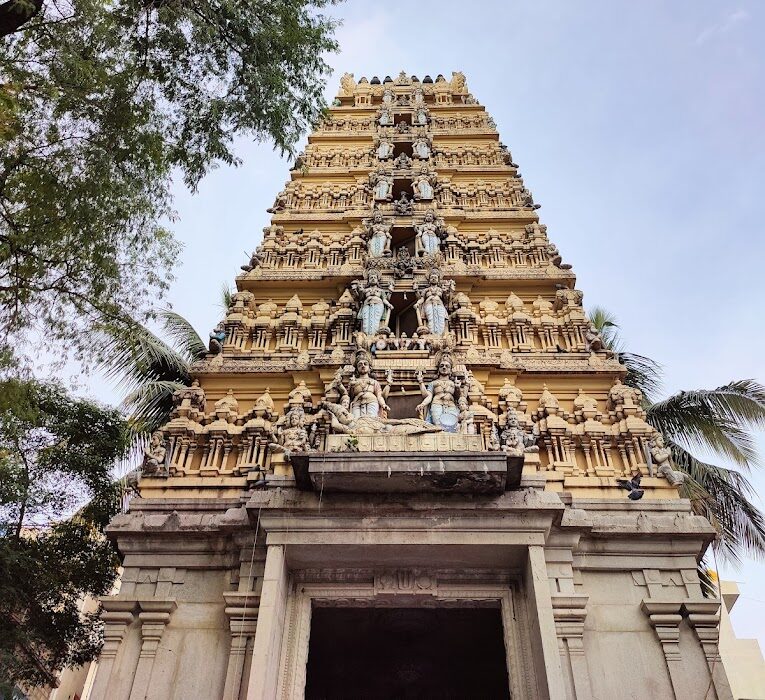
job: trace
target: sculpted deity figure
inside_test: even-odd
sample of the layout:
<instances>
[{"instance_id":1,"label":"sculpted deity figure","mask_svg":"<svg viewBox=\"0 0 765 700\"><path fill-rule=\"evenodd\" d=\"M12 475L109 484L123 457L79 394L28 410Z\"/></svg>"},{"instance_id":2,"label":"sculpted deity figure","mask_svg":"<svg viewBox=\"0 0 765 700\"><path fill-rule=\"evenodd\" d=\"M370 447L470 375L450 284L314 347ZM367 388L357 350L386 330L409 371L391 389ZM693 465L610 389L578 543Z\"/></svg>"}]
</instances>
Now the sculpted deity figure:
<instances>
[{"instance_id":1,"label":"sculpted deity figure","mask_svg":"<svg viewBox=\"0 0 765 700\"><path fill-rule=\"evenodd\" d=\"M521 427L516 412L512 407L507 409L505 421L505 426L500 436L500 441L502 448L509 456L520 457L527 453L538 453L539 451L534 435L526 434Z\"/></svg>"},{"instance_id":2,"label":"sculpted deity figure","mask_svg":"<svg viewBox=\"0 0 765 700\"><path fill-rule=\"evenodd\" d=\"M303 407L293 407L287 413L282 424L277 426L275 438L275 442L270 442L269 447L271 451L276 453L280 452L284 454L286 460L289 461L293 453L310 451L309 434L306 428L307 420Z\"/></svg>"},{"instance_id":3,"label":"sculpted deity figure","mask_svg":"<svg viewBox=\"0 0 765 700\"><path fill-rule=\"evenodd\" d=\"M320 405L329 417L332 431L336 433L361 435L378 434L405 434L414 435L441 431L441 429L421 419L414 418L396 419L384 418L368 415L363 415L356 417L346 408L340 404L323 401Z\"/></svg>"},{"instance_id":4,"label":"sculpted deity figure","mask_svg":"<svg viewBox=\"0 0 765 700\"><path fill-rule=\"evenodd\" d=\"M377 200L387 201L392 198L393 186L393 179L391 175L383 170L379 170L370 176L370 180L373 184L374 199Z\"/></svg>"},{"instance_id":5,"label":"sculpted deity figure","mask_svg":"<svg viewBox=\"0 0 765 700\"><path fill-rule=\"evenodd\" d=\"M432 211L428 211L425 215L423 223L415 226L416 233L415 244L415 254L420 256L427 255L435 256L439 251L442 234L441 227L435 215Z\"/></svg>"},{"instance_id":6,"label":"sculpted deity figure","mask_svg":"<svg viewBox=\"0 0 765 700\"><path fill-rule=\"evenodd\" d=\"M385 105L392 105L394 101L394 95L393 91L389 89L385 89L382 96L382 103Z\"/></svg>"},{"instance_id":7,"label":"sculpted deity figure","mask_svg":"<svg viewBox=\"0 0 765 700\"><path fill-rule=\"evenodd\" d=\"M571 269L572 265L562 263L562 257L556 245L552 243L549 243L546 248L546 250L550 263L560 269Z\"/></svg>"},{"instance_id":8,"label":"sculpted deity figure","mask_svg":"<svg viewBox=\"0 0 765 700\"><path fill-rule=\"evenodd\" d=\"M424 400L416 407L420 418L448 432L458 432L460 410L456 402L460 392L460 384L453 375L453 363L449 354L444 353L439 361L437 378L425 386L422 372L418 370L417 377Z\"/></svg>"},{"instance_id":9,"label":"sculpted deity figure","mask_svg":"<svg viewBox=\"0 0 765 700\"><path fill-rule=\"evenodd\" d=\"M387 325L392 305L389 300L390 289L386 290L381 285L380 273L375 270L370 270L368 274L366 284L353 283L351 289L355 297L361 301L361 307L358 313L358 317L361 321L361 331L367 335L374 335L382 325Z\"/></svg>"},{"instance_id":10,"label":"sculpted deity figure","mask_svg":"<svg viewBox=\"0 0 765 700\"><path fill-rule=\"evenodd\" d=\"M375 258L380 257L389 252L391 239L391 225L386 222L381 211L375 211L371 220L366 220L365 224L367 232L367 248L369 257Z\"/></svg>"},{"instance_id":11,"label":"sculpted deity figure","mask_svg":"<svg viewBox=\"0 0 765 700\"><path fill-rule=\"evenodd\" d=\"M402 191L401 195L399 199L394 201L394 210L396 214L403 215L411 214L413 209L412 202L408 197L405 191Z\"/></svg>"},{"instance_id":12,"label":"sculpted deity figure","mask_svg":"<svg viewBox=\"0 0 765 700\"><path fill-rule=\"evenodd\" d=\"M225 328L223 322L219 322L209 335L209 341L208 348L210 353L217 354L222 353L222 347L226 337Z\"/></svg>"},{"instance_id":13,"label":"sculpted deity figure","mask_svg":"<svg viewBox=\"0 0 765 700\"><path fill-rule=\"evenodd\" d=\"M423 126L427 125L429 117L428 114L428 110L424 106L420 106L415 110L414 119L414 123L417 125Z\"/></svg>"},{"instance_id":14,"label":"sculpted deity figure","mask_svg":"<svg viewBox=\"0 0 765 700\"><path fill-rule=\"evenodd\" d=\"M642 393L639 389L625 385L617 377L614 381L613 385L609 391L609 404L611 408L618 408L625 405L629 406L633 405L639 407L641 406L643 397Z\"/></svg>"},{"instance_id":15,"label":"sculpted deity figure","mask_svg":"<svg viewBox=\"0 0 765 700\"><path fill-rule=\"evenodd\" d=\"M168 476L168 471L165 465L166 451L164 444L164 434L160 431L155 431L152 435L149 447L144 449L144 455L142 467L142 474L149 475Z\"/></svg>"},{"instance_id":16,"label":"sculpted deity figure","mask_svg":"<svg viewBox=\"0 0 765 700\"><path fill-rule=\"evenodd\" d=\"M423 137L420 137L415 140L413 144L413 152L416 157L422 160L430 158L431 152L429 143L427 139Z\"/></svg>"},{"instance_id":17,"label":"sculpted deity figure","mask_svg":"<svg viewBox=\"0 0 765 700\"><path fill-rule=\"evenodd\" d=\"M392 143L386 139L381 139L377 147L377 157L381 160L385 160L389 158L393 155L394 148Z\"/></svg>"},{"instance_id":18,"label":"sculpted deity figure","mask_svg":"<svg viewBox=\"0 0 765 700\"><path fill-rule=\"evenodd\" d=\"M423 167L419 174L415 178L412 184L412 188L414 192L414 196L415 200L432 200L434 196L434 189L432 183L433 176L428 173L427 169Z\"/></svg>"},{"instance_id":19,"label":"sculpted deity figure","mask_svg":"<svg viewBox=\"0 0 765 700\"><path fill-rule=\"evenodd\" d=\"M584 330L584 339L588 351L593 352L600 352L606 350L606 348L602 338L594 326L590 326Z\"/></svg>"},{"instance_id":20,"label":"sculpted deity figure","mask_svg":"<svg viewBox=\"0 0 765 700\"><path fill-rule=\"evenodd\" d=\"M442 281L440 272L435 268L430 271L428 278L429 286L415 289L419 299L415 303L415 309L418 315L419 325L427 325L431 334L439 336L446 332L447 306L455 287L454 281Z\"/></svg>"},{"instance_id":21,"label":"sculpted deity figure","mask_svg":"<svg viewBox=\"0 0 765 700\"><path fill-rule=\"evenodd\" d=\"M651 457L654 462L658 467L657 472L668 480L671 485L676 486L682 484L685 479L685 474L677 470L673 469L670 448L665 445L664 439L661 434L657 434L649 443L649 449Z\"/></svg>"},{"instance_id":22,"label":"sculpted deity figure","mask_svg":"<svg viewBox=\"0 0 765 700\"><path fill-rule=\"evenodd\" d=\"M354 94L356 86L356 82L352 73L345 73L341 78L340 82L343 93L346 97Z\"/></svg>"},{"instance_id":23,"label":"sculpted deity figure","mask_svg":"<svg viewBox=\"0 0 765 700\"><path fill-rule=\"evenodd\" d=\"M458 400L460 433L467 435L476 435L475 420L475 412L470 409L467 399L461 396Z\"/></svg>"},{"instance_id":24,"label":"sculpted deity figure","mask_svg":"<svg viewBox=\"0 0 765 700\"><path fill-rule=\"evenodd\" d=\"M422 105L425 101L425 97L423 88L418 86L418 87L414 88L413 93L413 101L415 105Z\"/></svg>"},{"instance_id":25,"label":"sculpted deity figure","mask_svg":"<svg viewBox=\"0 0 765 700\"><path fill-rule=\"evenodd\" d=\"M350 397L350 412L353 417L368 416L385 418L385 414L389 409L385 400L386 393L379 382L370 375L370 361L365 351L359 351L356 356L355 371L349 382L348 392ZM385 387L389 390L390 384Z\"/></svg>"},{"instance_id":26,"label":"sculpted deity figure","mask_svg":"<svg viewBox=\"0 0 765 700\"><path fill-rule=\"evenodd\" d=\"M391 112L389 108L385 106L380 110L378 121L379 125L384 126L388 126L393 124L393 117Z\"/></svg>"}]
</instances>

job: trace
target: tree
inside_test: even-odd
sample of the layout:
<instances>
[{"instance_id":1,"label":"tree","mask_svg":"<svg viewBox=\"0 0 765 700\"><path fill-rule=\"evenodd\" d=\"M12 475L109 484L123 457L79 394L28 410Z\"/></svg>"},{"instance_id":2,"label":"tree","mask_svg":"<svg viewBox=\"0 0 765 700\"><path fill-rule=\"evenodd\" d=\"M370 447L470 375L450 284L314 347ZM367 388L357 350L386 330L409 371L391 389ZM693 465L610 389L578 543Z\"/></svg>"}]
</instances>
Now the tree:
<instances>
[{"instance_id":1,"label":"tree","mask_svg":"<svg viewBox=\"0 0 765 700\"><path fill-rule=\"evenodd\" d=\"M105 336L101 354L102 358L101 367L108 378L116 380L118 385L126 394L121 407L129 414L132 432L139 441L145 438L168 422L173 406L173 395L176 390L192 384L191 365L194 361L204 358L209 350L188 320L171 311L163 311L158 313L169 342L163 340L141 324L133 324L123 332L109 336ZM224 303L229 289L224 288Z\"/></svg>"},{"instance_id":2,"label":"tree","mask_svg":"<svg viewBox=\"0 0 765 700\"><path fill-rule=\"evenodd\" d=\"M647 422L663 434L671 450L676 467L687 475L681 490L682 495L690 499L694 512L708 518L719 534L714 548L725 558L737 564L744 553L758 558L765 555L765 517L749 499L755 491L744 473L760 465L750 432L765 427L765 387L752 379L738 380L714 389L683 391L660 401L654 399L660 391L661 367L651 359L624 351L615 317L601 308L594 308L590 313L590 319L601 334L605 344L627 368L625 383L640 389L644 393ZM693 454L694 450L730 461L736 468L726 468L698 458Z\"/></svg>"},{"instance_id":3,"label":"tree","mask_svg":"<svg viewBox=\"0 0 765 700\"><path fill-rule=\"evenodd\" d=\"M291 154L301 134L324 114L323 83L329 70L322 55L337 48L332 36L336 23L319 12L334 0L114 0L8 0L0 5L0 96L0 344L18 346L18 335L38 331L41 338L65 341L81 353L91 351L90 334L94 327L118 326L149 319L153 302L168 288L170 269L179 249L166 225L172 218L170 179L176 172L192 190L215 164L236 164L234 136L271 140L281 152Z\"/></svg>"},{"instance_id":4,"label":"tree","mask_svg":"<svg viewBox=\"0 0 765 700\"><path fill-rule=\"evenodd\" d=\"M96 615L82 616L78 606L84 595L99 596L109 593L116 579L118 562L114 549L103 535L103 528L115 511L115 487L110 473L115 460L125 456L129 443L127 424L119 412L70 396L59 384L14 378L0 381L0 688L20 683L30 686L49 683L52 675L65 665L77 665L95 657L101 646L101 632Z\"/></svg>"}]
</instances>

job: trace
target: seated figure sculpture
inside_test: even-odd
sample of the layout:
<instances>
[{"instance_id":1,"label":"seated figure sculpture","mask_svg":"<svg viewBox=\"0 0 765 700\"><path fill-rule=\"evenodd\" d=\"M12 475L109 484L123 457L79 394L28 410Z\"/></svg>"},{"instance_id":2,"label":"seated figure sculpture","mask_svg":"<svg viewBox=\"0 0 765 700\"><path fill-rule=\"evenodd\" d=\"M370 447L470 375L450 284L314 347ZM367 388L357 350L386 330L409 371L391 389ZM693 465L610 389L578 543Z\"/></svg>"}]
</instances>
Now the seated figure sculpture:
<instances>
[{"instance_id":1,"label":"seated figure sculpture","mask_svg":"<svg viewBox=\"0 0 765 700\"><path fill-rule=\"evenodd\" d=\"M155 431L152 435L149 447L144 449L144 456L142 466L142 474L154 476L168 476L168 471L165 462L167 452L164 443L164 436L162 431Z\"/></svg>"},{"instance_id":2,"label":"seated figure sculpture","mask_svg":"<svg viewBox=\"0 0 765 700\"><path fill-rule=\"evenodd\" d=\"M269 442L269 447L272 453L283 453L285 458L288 463L293 453L310 451L309 433L306 427L307 423L306 415L302 407L296 407L289 410L284 419L283 424L277 426L275 434L275 441Z\"/></svg>"},{"instance_id":3,"label":"seated figure sculpture","mask_svg":"<svg viewBox=\"0 0 765 700\"><path fill-rule=\"evenodd\" d=\"M354 419L363 416L368 416L384 418L389 409L386 403L386 397L390 387L389 382L384 390L380 383L370 375L370 361L366 351L359 351L356 356L355 371L349 382L348 393L350 400L350 412Z\"/></svg>"},{"instance_id":4,"label":"seated figure sculpture","mask_svg":"<svg viewBox=\"0 0 765 700\"><path fill-rule=\"evenodd\" d=\"M661 434L657 434L649 443L649 449L651 457L658 468L657 470L658 474L665 477L671 485L677 486L685 482L685 474L677 470L673 469L671 457L671 449L665 445L664 439Z\"/></svg>"}]
</instances>

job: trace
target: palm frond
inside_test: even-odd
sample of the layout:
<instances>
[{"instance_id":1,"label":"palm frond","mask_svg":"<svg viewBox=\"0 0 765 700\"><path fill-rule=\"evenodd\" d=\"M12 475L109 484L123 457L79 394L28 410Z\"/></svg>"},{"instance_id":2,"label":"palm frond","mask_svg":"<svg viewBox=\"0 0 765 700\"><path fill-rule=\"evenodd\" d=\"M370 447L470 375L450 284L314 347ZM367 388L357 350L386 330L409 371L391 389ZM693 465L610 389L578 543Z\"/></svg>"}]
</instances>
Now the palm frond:
<instances>
[{"instance_id":1,"label":"palm frond","mask_svg":"<svg viewBox=\"0 0 765 700\"><path fill-rule=\"evenodd\" d=\"M608 349L618 354L622 350L623 344L618 333L618 327L616 316L604 308L599 306L595 306L590 311L588 315L591 323L596 329Z\"/></svg>"},{"instance_id":2,"label":"palm frond","mask_svg":"<svg viewBox=\"0 0 765 700\"><path fill-rule=\"evenodd\" d=\"M229 286L228 282L223 282L221 289L221 305L225 313L231 306L232 302L233 292Z\"/></svg>"},{"instance_id":3,"label":"palm frond","mask_svg":"<svg viewBox=\"0 0 765 700\"><path fill-rule=\"evenodd\" d=\"M169 338L173 346L184 358L189 364L196 360L204 358L207 352L207 348L204 342L188 320L179 314L165 309L159 315L163 322L163 329Z\"/></svg>"},{"instance_id":4,"label":"palm frond","mask_svg":"<svg viewBox=\"0 0 765 700\"><path fill-rule=\"evenodd\" d=\"M665 435L689 448L699 448L712 451L732 460L738 466L747 467L757 463L758 457L750 431L765 428L765 387L753 380L740 380L712 390L683 391L650 406L647 412L648 422Z\"/></svg>"},{"instance_id":5,"label":"palm frond","mask_svg":"<svg viewBox=\"0 0 765 700\"><path fill-rule=\"evenodd\" d=\"M161 427L168 422L173 406L173 396L174 392L186 386L185 382L171 381L156 381L145 383L127 395L122 404L131 414L131 428L135 435L147 435Z\"/></svg>"},{"instance_id":6,"label":"palm frond","mask_svg":"<svg viewBox=\"0 0 765 700\"><path fill-rule=\"evenodd\" d=\"M748 498L754 491L752 486L742 473L699 460L674 441L668 440L676 466L686 474L686 480L681 489L682 495L690 499L694 512L707 518L718 532L718 540L713 546L720 555L734 564L739 564L742 553L759 559L765 557L765 519L757 508Z\"/></svg>"},{"instance_id":7,"label":"palm frond","mask_svg":"<svg viewBox=\"0 0 765 700\"><path fill-rule=\"evenodd\" d=\"M116 381L117 387L128 393L135 391L145 383L159 380L190 383L189 364L185 358L146 328L137 324L117 335L103 336L100 352L102 357L99 366L107 378Z\"/></svg>"},{"instance_id":8,"label":"palm frond","mask_svg":"<svg viewBox=\"0 0 765 700\"><path fill-rule=\"evenodd\" d=\"M627 374L623 381L627 385L639 389L643 394L646 401L650 404L661 389L662 381L662 369L660 365L650 358L633 353L625 352L616 352L615 357L627 370Z\"/></svg>"}]
</instances>

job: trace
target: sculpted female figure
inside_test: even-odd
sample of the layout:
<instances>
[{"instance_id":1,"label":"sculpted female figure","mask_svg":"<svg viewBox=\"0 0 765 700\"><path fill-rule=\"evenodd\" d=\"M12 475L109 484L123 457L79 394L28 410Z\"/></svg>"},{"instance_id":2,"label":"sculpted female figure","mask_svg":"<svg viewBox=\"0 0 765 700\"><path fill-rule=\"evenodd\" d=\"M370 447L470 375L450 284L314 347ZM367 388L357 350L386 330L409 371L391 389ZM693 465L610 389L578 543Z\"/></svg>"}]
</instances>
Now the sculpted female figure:
<instances>
[{"instance_id":1,"label":"sculpted female figure","mask_svg":"<svg viewBox=\"0 0 765 700\"><path fill-rule=\"evenodd\" d=\"M367 245L369 257L380 257L389 251L391 238L390 229L390 225L385 223L382 212L376 211L373 216L371 222L367 222L367 229L369 237Z\"/></svg>"},{"instance_id":2,"label":"sculpted female figure","mask_svg":"<svg viewBox=\"0 0 765 700\"><path fill-rule=\"evenodd\" d=\"M429 275L429 286L416 290L419 300L415 303L415 307L420 325L427 325L431 333L435 335L442 335L446 330L447 309L444 301L448 302L455 283L451 281L442 283L440 272L434 268Z\"/></svg>"},{"instance_id":3,"label":"sculpted female figure","mask_svg":"<svg viewBox=\"0 0 765 700\"><path fill-rule=\"evenodd\" d=\"M437 222L435 215L432 211L428 211L425 215L423 223L416 227L415 252L418 255L434 255L439 251L440 239L440 228Z\"/></svg>"},{"instance_id":4,"label":"sculpted female figure","mask_svg":"<svg viewBox=\"0 0 765 700\"><path fill-rule=\"evenodd\" d=\"M438 377L426 386L423 381L422 371L418 372L417 377L424 400L416 407L421 418L439 427L448 432L458 432L460 410L456 400L460 391L459 383L453 378L453 366L451 358L448 354L443 354L438 365Z\"/></svg>"},{"instance_id":5,"label":"sculpted female figure","mask_svg":"<svg viewBox=\"0 0 765 700\"><path fill-rule=\"evenodd\" d=\"M393 305L388 300L388 292L380 286L380 274L375 270L370 270L368 276L366 284L362 286L356 282L351 288L357 298L362 299L362 305L357 317L361 320L362 332L367 335L374 335L382 325L386 325Z\"/></svg>"},{"instance_id":6,"label":"sculpted female figure","mask_svg":"<svg viewBox=\"0 0 765 700\"><path fill-rule=\"evenodd\" d=\"M385 412L389 410L385 400L385 393L381 384L370 375L370 362L365 352L361 351L356 355L355 372L349 383L350 407L351 415L355 418L362 416L385 417Z\"/></svg>"}]
</instances>

